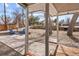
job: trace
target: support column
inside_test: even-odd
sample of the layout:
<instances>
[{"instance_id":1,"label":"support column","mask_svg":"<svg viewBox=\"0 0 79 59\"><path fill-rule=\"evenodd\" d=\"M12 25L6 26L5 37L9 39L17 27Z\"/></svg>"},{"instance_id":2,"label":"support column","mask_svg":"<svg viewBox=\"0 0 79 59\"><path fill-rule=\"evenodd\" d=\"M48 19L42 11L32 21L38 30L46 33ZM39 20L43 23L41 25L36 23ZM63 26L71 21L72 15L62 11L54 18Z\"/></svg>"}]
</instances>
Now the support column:
<instances>
[{"instance_id":1,"label":"support column","mask_svg":"<svg viewBox=\"0 0 79 59\"><path fill-rule=\"evenodd\" d=\"M56 24L57 28L57 42L55 43L57 43L53 56L57 56L56 55L59 45L59 25L58 14L57 16L57 20Z\"/></svg>"},{"instance_id":2,"label":"support column","mask_svg":"<svg viewBox=\"0 0 79 59\"><path fill-rule=\"evenodd\" d=\"M45 5L45 31L46 29L45 34L45 55L48 56L49 54L49 32L48 29L49 31L48 26L49 12L49 4L47 2Z\"/></svg>"},{"instance_id":3,"label":"support column","mask_svg":"<svg viewBox=\"0 0 79 59\"><path fill-rule=\"evenodd\" d=\"M59 25L58 14L57 16L57 25L56 23L57 27L57 44L59 41Z\"/></svg>"},{"instance_id":4,"label":"support column","mask_svg":"<svg viewBox=\"0 0 79 59\"><path fill-rule=\"evenodd\" d=\"M26 9L26 15L25 26L25 55L27 55L29 46L27 45L29 45L28 42L28 34L29 36L28 31L28 26L29 26L28 22L29 24L28 19L28 12L29 14L28 10L28 6Z\"/></svg>"}]
</instances>

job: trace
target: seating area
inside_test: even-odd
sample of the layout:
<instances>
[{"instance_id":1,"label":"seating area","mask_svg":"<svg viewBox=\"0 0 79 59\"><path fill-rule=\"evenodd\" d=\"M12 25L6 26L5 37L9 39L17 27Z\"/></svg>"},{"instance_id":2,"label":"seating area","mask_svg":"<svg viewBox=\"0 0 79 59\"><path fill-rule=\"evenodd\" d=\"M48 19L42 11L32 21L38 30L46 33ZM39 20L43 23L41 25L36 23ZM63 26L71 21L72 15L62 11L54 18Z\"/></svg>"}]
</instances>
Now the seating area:
<instances>
[{"instance_id":1,"label":"seating area","mask_svg":"<svg viewBox=\"0 0 79 59\"><path fill-rule=\"evenodd\" d=\"M33 3L35 4L29 3L10 3L12 4L7 3L7 5L11 5L9 6L7 6L10 10L12 10L11 12L7 11L6 5L6 3L4 3L2 4L0 4L0 8L3 5L4 7L2 11L4 10L3 14L0 15L1 25L5 25L2 27L0 26L1 27L0 34L0 56L79 56L79 33L78 29L79 23L79 3L74 3L76 4L72 3L71 4L69 3L65 3L61 4L57 3ZM13 6L14 6L14 8L10 7ZM1 30L4 29L6 30ZM19 5L19 9L18 7ZM9 16L8 14L9 12Z\"/></svg>"}]
</instances>

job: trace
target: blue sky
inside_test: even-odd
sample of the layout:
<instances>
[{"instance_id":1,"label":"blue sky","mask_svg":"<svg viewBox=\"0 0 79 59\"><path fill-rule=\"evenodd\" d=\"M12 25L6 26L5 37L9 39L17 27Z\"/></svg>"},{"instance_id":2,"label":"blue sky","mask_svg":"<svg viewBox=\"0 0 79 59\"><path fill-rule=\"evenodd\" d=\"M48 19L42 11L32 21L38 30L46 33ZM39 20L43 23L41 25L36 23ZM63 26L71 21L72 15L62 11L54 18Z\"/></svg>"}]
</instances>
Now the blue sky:
<instances>
[{"instance_id":1,"label":"blue sky","mask_svg":"<svg viewBox=\"0 0 79 59\"><path fill-rule=\"evenodd\" d=\"M21 9L22 7L15 3L6 3L6 14L11 17L12 17L12 12L14 12L16 10L21 11ZM4 14L3 11L4 13L4 7L3 9L4 5L3 3L0 3L0 16Z\"/></svg>"},{"instance_id":2,"label":"blue sky","mask_svg":"<svg viewBox=\"0 0 79 59\"><path fill-rule=\"evenodd\" d=\"M44 17L44 13L40 11L38 12L36 12L32 15L37 16L40 18L40 22L41 21L45 19ZM69 15L67 15L59 16L59 20L60 22L63 18L66 22L67 17L68 18L70 18L71 19L73 15L71 14ZM51 17L52 20L56 19L56 15L55 17Z\"/></svg>"},{"instance_id":3,"label":"blue sky","mask_svg":"<svg viewBox=\"0 0 79 59\"><path fill-rule=\"evenodd\" d=\"M6 6L6 15L10 17L11 18L11 22L14 20L13 17L14 19L13 12L15 12L15 10L19 10L17 11L22 12L22 8L19 4L13 3L7 3L5 4ZM4 15L4 3L0 3L0 16ZM0 20L0 23L3 24L3 21Z\"/></svg>"},{"instance_id":4,"label":"blue sky","mask_svg":"<svg viewBox=\"0 0 79 59\"><path fill-rule=\"evenodd\" d=\"M19 10L17 11L22 12L22 8L19 4L15 3L6 3L6 9L7 13L6 11L7 16L10 16L12 19L13 17L12 13L16 10ZM33 13L34 16L38 16L40 19L40 21L44 20L44 12L41 11ZM66 15L62 16L59 16L59 21L63 19L66 21L67 18L70 18L71 20L72 16L73 15ZM3 3L0 3L0 16L5 14L3 13L4 11L4 7L3 9L4 5ZM57 18L55 17L51 18L53 19Z\"/></svg>"},{"instance_id":5,"label":"blue sky","mask_svg":"<svg viewBox=\"0 0 79 59\"><path fill-rule=\"evenodd\" d=\"M66 23L66 21L68 17L71 21L73 14L68 14L70 15L63 15L58 17L59 21L64 20ZM45 20L44 16L44 12L40 11L38 12L36 12L32 15L37 16L40 18L40 21ZM50 18L53 20L57 18L56 16L55 16ZM79 22L79 18L78 16L77 22Z\"/></svg>"}]
</instances>

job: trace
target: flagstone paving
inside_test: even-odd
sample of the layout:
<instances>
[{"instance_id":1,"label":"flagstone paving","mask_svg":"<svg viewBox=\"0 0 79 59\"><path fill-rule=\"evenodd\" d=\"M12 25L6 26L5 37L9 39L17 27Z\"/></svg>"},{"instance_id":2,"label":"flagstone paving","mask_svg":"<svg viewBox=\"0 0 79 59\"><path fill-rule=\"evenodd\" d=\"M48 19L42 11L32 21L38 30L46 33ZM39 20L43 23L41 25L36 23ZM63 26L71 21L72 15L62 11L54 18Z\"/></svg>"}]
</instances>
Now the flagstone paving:
<instances>
[{"instance_id":1,"label":"flagstone paving","mask_svg":"<svg viewBox=\"0 0 79 59\"><path fill-rule=\"evenodd\" d=\"M30 29L29 32L30 30L31 34L29 34L29 50L32 51L33 54L38 56L42 56L40 55L44 56L45 54L45 36L41 36L43 35L45 31L40 29ZM79 42L76 42L71 39L67 36L65 31L60 31L59 34L60 32L59 39L59 43L60 43L58 48L57 51L56 55L74 55L79 55ZM24 43L25 39L25 35L1 35L0 37L0 41L7 45L8 46L15 50L23 55L24 53L24 47L25 43L24 45L25 41ZM53 54L55 50L57 44L55 43L57 43L56 32L57 31L53 31L53 33L49 38L49 52ZM79 32L76 33L78 34L74 33L75 37L79 38L78 35ZM70 52L70 54L69 54L68 50L72 50ZM6 52L4 51L5 52L0 52L2 53ZM12 54L9 52L7 52L11 54L10 55ZM63 52L64 49L65 52ZM1 47L0 49L2 50ZM63 46L63 50L62 48Z\"/></svg>"}]
</instances>

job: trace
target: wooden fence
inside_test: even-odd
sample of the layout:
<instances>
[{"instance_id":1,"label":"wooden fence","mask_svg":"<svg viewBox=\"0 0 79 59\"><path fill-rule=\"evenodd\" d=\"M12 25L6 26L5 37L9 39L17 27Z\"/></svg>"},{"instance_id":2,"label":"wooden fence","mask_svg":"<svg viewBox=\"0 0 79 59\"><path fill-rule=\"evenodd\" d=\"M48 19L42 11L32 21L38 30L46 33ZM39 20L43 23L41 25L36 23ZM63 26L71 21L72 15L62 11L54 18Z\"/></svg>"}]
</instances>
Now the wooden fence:
<instances>
[{"instance_id":1,"label":"wooden fence","mask_svg":"<svg viewBox=\"0 0 79 59\"><path fill-rule=\"evenodd\" d=\"M6 29L5 25L0 25L0 31L1 31L12 29L16 29L16 27L17 29L16 24L9 24L11 25L7 25L7 29Z\"/></svg>"}]
</instances>

